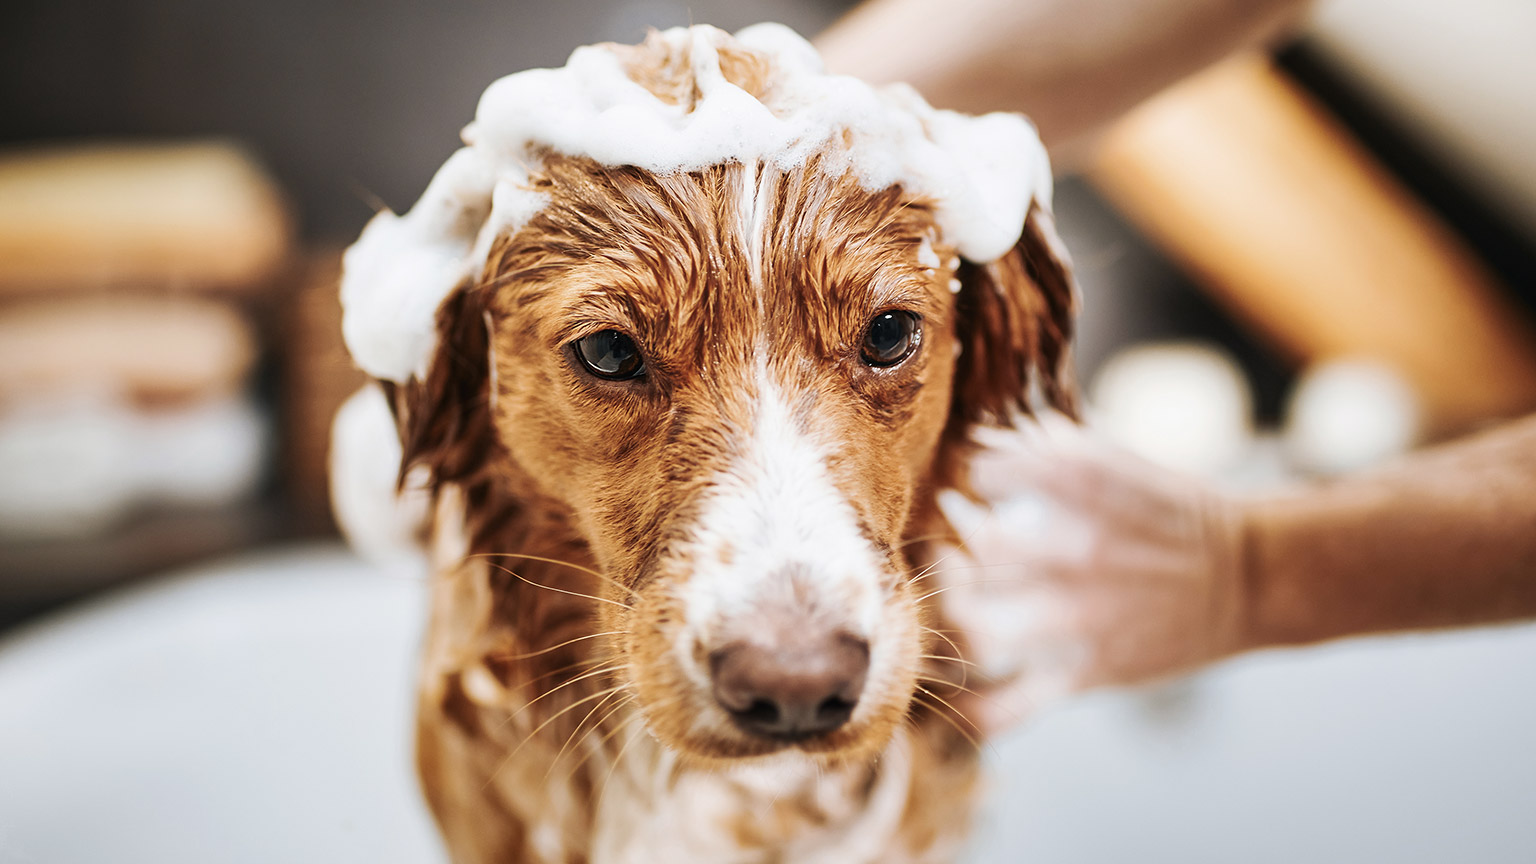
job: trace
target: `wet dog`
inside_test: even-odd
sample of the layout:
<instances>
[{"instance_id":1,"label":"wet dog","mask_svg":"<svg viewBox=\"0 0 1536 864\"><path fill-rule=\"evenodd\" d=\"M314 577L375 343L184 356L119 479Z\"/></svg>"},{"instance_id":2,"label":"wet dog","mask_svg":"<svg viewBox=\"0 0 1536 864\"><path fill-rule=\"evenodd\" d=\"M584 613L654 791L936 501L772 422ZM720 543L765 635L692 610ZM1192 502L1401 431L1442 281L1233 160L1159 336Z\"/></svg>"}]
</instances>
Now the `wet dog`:
<instances>
[{"instance_id":1,"label":"wet dog","mask_svg":"<svg viewBox=\"0 0 1536 864\"><path fill-rule=\"evenodd\" d=\"M921 182L872 183L850 132L819 139L793 160L755 156L659 170L541 141L515 190L532 201L509 227L482 227L505 197L454 212L473 226L472 267L432 309L429 352L405 375L380 374L404 452L401 476L421 477L432 499L433 608L420 690L418 756L424 790L457 862L889 862L951 860L964 840L977 764L962 636L946 627L933 596L937 542L950 537L934 496L961 483L974 426L1006 423L1029 408L1032 390L1059 410L1072 410L1065 362L1074 304L1070 278L1040 197L1027 197L1005 249L983 264L968 259L951 202ZM606 46L621 73L665 110L706 116L703 103L726 87L771 108L784 97L784 55L704 27L655 35L641 47ZM360 252L347 261L353 309L377 266ZM355 327L348 340L366 369L369 349ZM920 121L912 135L939 134Z\"/></svg>"}]
</instances>

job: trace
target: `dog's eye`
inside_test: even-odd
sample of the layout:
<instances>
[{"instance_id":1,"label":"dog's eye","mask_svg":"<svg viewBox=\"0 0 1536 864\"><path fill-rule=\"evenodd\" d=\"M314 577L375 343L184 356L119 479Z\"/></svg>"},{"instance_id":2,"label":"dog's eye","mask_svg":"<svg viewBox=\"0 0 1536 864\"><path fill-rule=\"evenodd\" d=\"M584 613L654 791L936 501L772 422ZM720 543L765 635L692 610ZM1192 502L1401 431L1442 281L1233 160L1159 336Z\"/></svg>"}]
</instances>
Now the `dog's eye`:
<instances>
[{"instance_id":1,"label":"dog's eye","mask_svg":"<svg viewBox=\"0 0 1536 864\"><path fill-rule=\"evenodd\" d=\"M865 363L871 366L884 367L895 365L910 356L918 344L920 332L920 318L915 313L897 309L877 315L869 324L863 341L862 356Z\"/></svg>"},{"instance_id":2,"label":"dog's eye","mask_svg":"<svg viewBox=\"0 0 1536 864\"><path fill-rule=\"evenodd\" d=\"M615 330L606 330L577 340L572 344L575 355L587 370L598 377L610 380L628 380L641 376L645 370L643 358L633 339L627 335Z\"/></svg>"}]
</instances>

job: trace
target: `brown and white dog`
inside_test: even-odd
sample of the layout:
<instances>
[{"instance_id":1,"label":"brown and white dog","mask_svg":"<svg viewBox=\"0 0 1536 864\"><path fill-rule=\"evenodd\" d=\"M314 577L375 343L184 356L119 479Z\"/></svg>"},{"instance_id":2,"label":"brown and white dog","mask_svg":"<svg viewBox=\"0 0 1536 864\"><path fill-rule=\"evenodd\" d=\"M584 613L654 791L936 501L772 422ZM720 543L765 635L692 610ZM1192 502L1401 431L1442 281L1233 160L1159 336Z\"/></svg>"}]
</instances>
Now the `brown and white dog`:
<instances>
[{"instance_id":1,"label":"brown and white dog","mask_svg":"<svg viewBox=\"0 0 1536 864\"><path fill-rule=\"evenodd\" d=\"M973 428L1027 413L1033 389L1059 410L1072 411L1065 360L1075 301L1045 207L1033 204L1010 252L984 265L960 259L931 198L896 185L871 190L838 158L836 138L795 166L741 160L667 173L545 149L524 183L540 195L540 209L487 243L483 265L436 306L430 361L403 380L384 380L404 453L400 476L424 476L431 496L432 610L420 690L417 752L422 783L455 862L636 862L932 862L952 860L964 840L977 770L976 733L965 716L965 638L947 627L932 596L936 543L950 537L935 495L960 484ZM698 66L660 35L635 48L613 48L631 79L662 100L688 100ZM732 86L764 100L774 81L770 59L719 34L716 66Z\"/></svg>"}]
</instances>

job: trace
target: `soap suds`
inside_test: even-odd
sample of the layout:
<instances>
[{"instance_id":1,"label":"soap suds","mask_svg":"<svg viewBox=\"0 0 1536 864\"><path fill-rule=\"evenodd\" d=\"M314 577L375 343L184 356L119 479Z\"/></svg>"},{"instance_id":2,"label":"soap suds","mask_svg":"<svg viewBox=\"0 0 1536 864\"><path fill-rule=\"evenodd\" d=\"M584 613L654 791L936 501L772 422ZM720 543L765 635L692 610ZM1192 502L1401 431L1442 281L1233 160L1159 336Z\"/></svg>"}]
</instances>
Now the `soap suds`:
<instances>
[{"instance_id":1,"label":"soap suds","mask_svg":"<svg viewBox=\"0 0 1536 864\"><path fill-rule=\"evenodd\" d=\"M547 204L546 196L529 185L545 151L586 158L608 165L633 165L658 174L692 171L723 163L763 164L787 173L819 154L825 167L849 171L871 192L899 184L911 193L932 200L943 240L972 262L987 263L1004 255L1019 238L1032 201L1050 207L1051 179L1046 153L1030 123L1022 115L998 113L974 117L932 108L905 84L876 88L854 78L825 74L816 49L789 28L762 23L731 36L710 26L676 28L655 34L673 54L688 57L693 99L668 101L630 77L624 65L629 46L600 45L578 48L562 68L529 70L499 79L488 88L463 136L466 146L447 160L416 205L407 214L379 213L345 256L342 289L345 340L358 365L375 377L401 382L424 374L435 344L435 310L458 283L478 275L496 238L523 226ZM762 100L727 78L719 52L726 49L759 54L767 74Z\"/></svg>"},{"instance_id":2,"label":"soap suds","mask_svg":"<svg viewBox=\"0 0 1536 864\"><path fill-rule=\"evenodd\" d=\"M942 262L933 248L931 236L924 236L921 240L917 254L918 262L931 271L935 271L942 266Z\"/></svg>"},{"instance_id":3,"label":"soap suds","mask_svg":"<svg viewBox=\"0 0 1536 864\"><path fill-rule=\"evenodd\" d=\"M353 549L370 562L387 569L419 570L426 562L418 541L430 512L432 498L423 466L414 467L402 489L398 483L402 451L388 400L377 386L369 384L358 390L342 404L333 421L328 467L332 508L337 523Z\"/></svg>"}]
</instances>

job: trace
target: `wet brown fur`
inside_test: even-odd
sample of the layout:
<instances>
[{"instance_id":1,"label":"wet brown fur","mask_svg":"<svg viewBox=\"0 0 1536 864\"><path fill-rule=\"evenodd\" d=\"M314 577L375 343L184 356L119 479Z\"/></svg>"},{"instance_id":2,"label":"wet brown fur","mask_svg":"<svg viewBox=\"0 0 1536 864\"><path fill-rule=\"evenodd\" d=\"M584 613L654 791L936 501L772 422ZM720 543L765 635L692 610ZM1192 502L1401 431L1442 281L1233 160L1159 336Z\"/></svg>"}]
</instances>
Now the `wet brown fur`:
<instances>
[{"instance_id":1,"label":"wet brown fur","mask_svg":"<svg viewBox=\"0 0 1536 864\"><path fill-rule=\"evenodd\" d=\"M896 733L910 735L913 777L899 829L879 861L941 861L963 833L977 758L964 717L949 709L963 675L960 664L916 658L952 654L964 641L915 628L944 629L915 574L929 561L930 538L947 532L933 499L939 490L959 486L972 427L1027 413L1031 386L1060 410L1073 409L1066 357L1073 310L1070 277L1049 246L1047 216L1037 208L1014 251L992 265L927 270L916 258L925 235L943 260L954 253L937 233L929 204L895 188L871 193L817 161L763 181L771 196L759 258L742 228L742 196L757 186L765 168L735 164L664 176L550 154L536 180L551 201L523 230L497 241L481 279L458 289L438 311L439 348L425 380L389 388L405 452L402 474L424 465L439 503L433 608L420 693L417 754L424 788L456 862L574 863L591 861L609 786L666 766L679 777L767 752L740 735L690 731L699 696L667 657L668 635L682 613L667 585L686 578L688 529L711 476L728 468L751 419L753 353L766 345L769 366L807 433L836 442L827 467L870 542L889 560L892 620L911 624L901 681L866 697L879 702L874 719L807 747L855 806L885 768L875 758ZM801 833L827 830L836 810L809 793L780 795L771 807L744 806L720 828L736 839L744 861L773 861ZM650 370L639 382L605 382L582 373L567 347L574 339L608 328L634 335ZM859 342L872 315L891 308L913 309L923 315L924 341L914 358L892 369L871 369L859 360ZM643 45L629 61L630 73L657 92L688 99L686 61L645 55ZM730 74L761 89L767 76L750 55L730 60Z\"/></svg>"}]
</instances>

